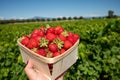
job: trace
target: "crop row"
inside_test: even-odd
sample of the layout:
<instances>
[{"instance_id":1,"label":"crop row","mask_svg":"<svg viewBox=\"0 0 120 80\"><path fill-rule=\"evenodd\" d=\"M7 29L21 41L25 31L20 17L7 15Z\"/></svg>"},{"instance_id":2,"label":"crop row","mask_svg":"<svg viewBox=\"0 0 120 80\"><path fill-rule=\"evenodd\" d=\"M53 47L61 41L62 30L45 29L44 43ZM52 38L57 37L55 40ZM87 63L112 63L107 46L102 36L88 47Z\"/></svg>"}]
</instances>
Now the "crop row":
<instances>
[{"instance_id":1,"label":"crop row","mask_svg":"<svg viewBox=\"0 0 120 80\"><path fill-rule=\"evenodd\" d=\"M34 29L39 27L40 26L44 26L47 24L54 27L55 26L60 25L67 30L80 35L80 42L78 46L79 50L78 51L78 57L79 57L76 63L67 71L65 75L64 80L105 80L103 79L110 80L119 80L120 78L120 32L120 19L95 19L93 20L85 20L58 22L35 23L31 23L27 24L28 23L20 24L1 24L0 27L0 80L25 80L27 79L27 77L24 72L24 69L25 65L22 61L22 58L16 41L22 35L31 33Z\"/></svg>"}]
</instances>

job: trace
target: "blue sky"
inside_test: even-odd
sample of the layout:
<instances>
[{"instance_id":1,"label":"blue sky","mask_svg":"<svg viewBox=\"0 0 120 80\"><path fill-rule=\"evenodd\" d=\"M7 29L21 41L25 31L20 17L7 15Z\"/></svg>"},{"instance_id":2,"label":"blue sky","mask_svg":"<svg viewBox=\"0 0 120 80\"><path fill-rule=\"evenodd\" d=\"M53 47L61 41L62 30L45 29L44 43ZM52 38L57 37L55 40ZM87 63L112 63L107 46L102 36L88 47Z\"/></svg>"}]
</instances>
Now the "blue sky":
<instances>
[{"instance_id":1,"label":"blue sky","mask_svg":"<svg viewBox=\"0 0 120 80\"><path fill-rule=\"evenodd\" d=\"M108 10L113 10L115 15L120 15L120 0L0 0L0 16L1 20L3 18L7 19L16 18L21 18L19 19L26 18L31 18L35 16L48 17L63 17L63 16L67 17L71 16L72 17L77 16L77 17L81 16L85 17L98 16L104 16L108 15Z\"/></svg>"}]
</instances>

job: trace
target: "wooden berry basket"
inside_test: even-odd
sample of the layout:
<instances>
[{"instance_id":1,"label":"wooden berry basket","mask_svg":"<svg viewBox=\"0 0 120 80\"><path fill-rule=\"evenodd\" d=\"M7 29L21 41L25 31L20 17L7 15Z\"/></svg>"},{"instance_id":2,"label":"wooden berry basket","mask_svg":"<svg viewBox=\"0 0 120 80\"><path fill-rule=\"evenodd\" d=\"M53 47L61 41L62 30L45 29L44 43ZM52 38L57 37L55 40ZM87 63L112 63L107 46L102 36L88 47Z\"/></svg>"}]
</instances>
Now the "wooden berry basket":
<instances>
[{"instance_id":1,"label":"wooden berry basket","mask_svg":"<svg viewBox=\"0 0 120 80\"><path fill-rule=\"evenodd\" d=\"M49 80L54 80L58 77L68 69L75 63L78 58L78 48L79 40L77 40L77 42L70 48L62 54L53 58L49 58L41 56L42 55L37 54L26 47L20 43L20 39L18 39L17 42L23 59L24 64L25 62L26 64L28 60L31 60L32 61L34 65L34 69L41 73L42 73L47 77L48 77ZM52 73L50 72L48 64L53 64L53 68Z\"/></svg>"}]
</instances>

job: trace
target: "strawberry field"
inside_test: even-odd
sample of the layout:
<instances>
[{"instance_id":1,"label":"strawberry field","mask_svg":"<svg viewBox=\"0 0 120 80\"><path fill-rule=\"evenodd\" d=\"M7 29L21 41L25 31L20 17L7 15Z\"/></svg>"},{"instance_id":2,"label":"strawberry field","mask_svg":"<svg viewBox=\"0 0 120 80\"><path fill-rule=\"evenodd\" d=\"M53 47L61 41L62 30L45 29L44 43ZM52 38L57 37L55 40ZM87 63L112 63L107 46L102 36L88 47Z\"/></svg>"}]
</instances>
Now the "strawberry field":
<instances>
[{"instance_id":1,"label":"strawberry field","mask_svg":"<svg viewBox=\"0 0 120 80\"><path fill-rule=\"evenodd\" d=\"M78 20L74 21L50 22L32 23L10 24L0 24L0 80L27 80L27 77L24 71L25 64L22 62L22 58L18 47L17 40L20 37L26 34L30 34L33 30L41 26L45 26L47 24L54 27L58 25L62 26L64 29L80 35L80 42L78 46L78 59L76 63L67 71L64 77L64 80L120 80L120 19L94 19L92 20Z\"/></svg>"}]
</instances>

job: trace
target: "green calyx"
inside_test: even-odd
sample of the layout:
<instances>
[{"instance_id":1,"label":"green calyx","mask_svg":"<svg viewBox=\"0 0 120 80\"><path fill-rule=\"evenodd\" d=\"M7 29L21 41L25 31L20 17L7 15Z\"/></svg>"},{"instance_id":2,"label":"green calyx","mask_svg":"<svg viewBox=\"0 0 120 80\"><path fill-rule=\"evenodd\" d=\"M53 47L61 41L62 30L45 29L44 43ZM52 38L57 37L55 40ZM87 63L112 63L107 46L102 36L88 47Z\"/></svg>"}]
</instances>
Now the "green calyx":
<instances>
[{"instance_id":1,"label":"green calyx","mask_svg":"<svg viewBox=\"0 0 120 80\"><path fill-rule=\"evenodd\" d=\"M48 24L45 26L45 31L47 31L51 26Z\"/></svg>"},{"instance_id":2,"label":"green calyx","mask_svg":"<svg viewBox=\"0 0 120 80\"><path fill-rule=\"evenodd\" d=\"M62 49L62 48L64 44L64 42L58 38L57 38L53 41L53 45L54 43L57 44L58 48L58 49Z\"/></svg>"},{"instance_id":3,"label":"green calyx","mask_svg":"<svg viewBox=\"0 0 120 80\"><path fill-rule=\"evenodd\" d=\"M49 41L45 38L43 38L45 37L41 38L40 43L40 47L48 47L48 45Z\"/></svg>"},{"instance_id":4,"label":"green calyx","mask_svg":"<svg viewBox=\"0 0 120 80\"><path fill-rule=\"evenodd\" d=\"M49 51L48 50L46 57L48 58L52 58L52 53Z\"/></svg>"},{"instance_id":5,"label":"green calyx","mask_svg":"<svg viewBox=\"0 0 120 80\"><path fill-rule=\"evenodd\" d=\"M51 27L48 23L46 26L47 29Z\"/></svg>"},{"instance_id":6,"label":"green calyx","mask_svg":"<svg viewBox=\"0 0 120 80\"><path fill-rule=\"evenodd\" d=\"M68 32L65 30L66 31L62 32L62 36L63 34L66 38L68 36Z\"/></svg>"}]
</instances>

